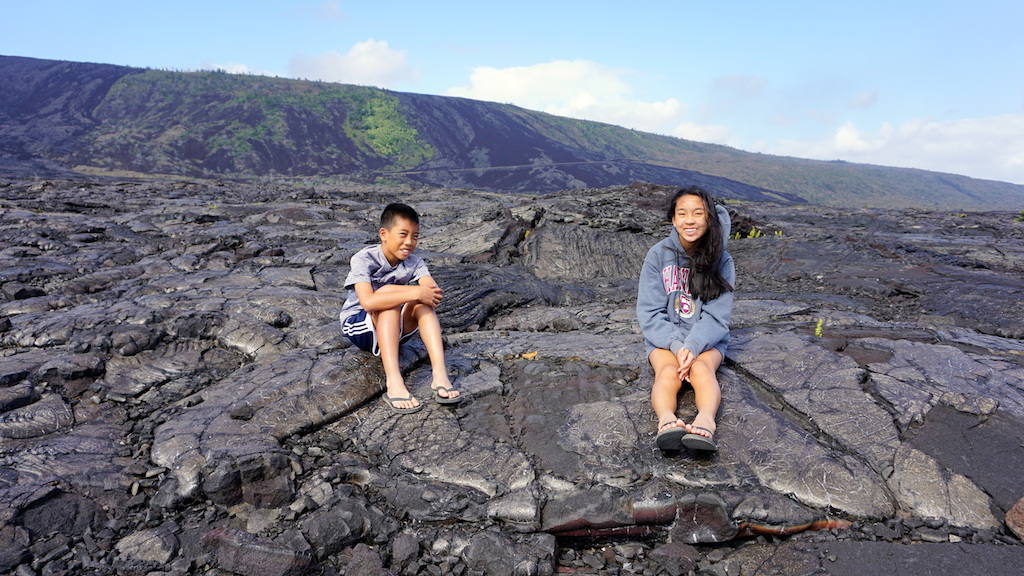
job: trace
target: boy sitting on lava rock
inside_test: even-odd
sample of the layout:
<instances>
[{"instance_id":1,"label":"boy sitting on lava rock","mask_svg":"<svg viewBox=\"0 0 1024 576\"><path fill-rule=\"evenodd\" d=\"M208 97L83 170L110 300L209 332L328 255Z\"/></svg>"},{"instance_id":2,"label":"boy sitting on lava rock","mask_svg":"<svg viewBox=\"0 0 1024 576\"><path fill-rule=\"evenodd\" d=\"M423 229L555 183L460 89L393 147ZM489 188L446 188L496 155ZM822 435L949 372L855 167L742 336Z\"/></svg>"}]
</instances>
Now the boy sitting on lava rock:
<instances>
[{"instance_id":1,"label":"boy sitting on lava rock","mask_svg":"<svg viewBox=\"0 0 1024 576\"><path fill-rule=\"evenodd\" d=\"M436 310L442 299L442 290L430 276L426 263L413 252L419 240L419 220L417 212L411 206L393 202L385 208L380 218L380 244L362 249L352 257L350 271L345 281L349 294L340 314L343 332L360 349L371 352L381 358L386 376L385 402L397 413L407 414L419 411L423 406L407 389L399 367L399 345L419 332L428 352L433 374L431 386L436 401L442 404L455 404L461 402L461 397L448 378L441 331Z\"/></svg>"}]
</instances>

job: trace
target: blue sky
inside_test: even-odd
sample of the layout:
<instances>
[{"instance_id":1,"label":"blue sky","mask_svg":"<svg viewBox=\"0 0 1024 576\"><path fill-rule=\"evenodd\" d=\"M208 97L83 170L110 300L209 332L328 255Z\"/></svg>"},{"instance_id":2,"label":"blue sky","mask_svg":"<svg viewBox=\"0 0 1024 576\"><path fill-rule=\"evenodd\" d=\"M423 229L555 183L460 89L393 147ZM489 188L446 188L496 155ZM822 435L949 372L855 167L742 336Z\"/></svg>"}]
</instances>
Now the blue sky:
<instances>
[{"instance_id":1,"label":"blue sky","mask_svg":"<svg viewBox=\"0 0 1024 576\"><path fill-rule=\"evenodd\" d=\"M819 1L561 1L494 3L457 1L177 0L172 2L51 0L0 0L5 25L0 40L0 54L186 71L219 68L230 71L377 86L400 91L476 98L764 153L927 169L1024 184L1024 3L1015 0L823 2Z\"/></svg>"}]
</instances>

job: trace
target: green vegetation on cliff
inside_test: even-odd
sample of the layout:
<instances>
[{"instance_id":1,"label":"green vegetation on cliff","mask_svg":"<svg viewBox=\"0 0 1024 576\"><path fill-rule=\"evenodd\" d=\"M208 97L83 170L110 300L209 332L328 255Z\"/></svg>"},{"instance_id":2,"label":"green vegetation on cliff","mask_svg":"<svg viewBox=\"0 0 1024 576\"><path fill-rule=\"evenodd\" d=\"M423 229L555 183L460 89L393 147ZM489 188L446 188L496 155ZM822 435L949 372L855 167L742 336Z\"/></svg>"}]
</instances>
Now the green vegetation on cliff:
<instances>
[{"instance_id":1,"label":"green vegetation on cliff","mask_svg":"<svg viewBox=\"0 0 1024 576\"><path fill-rule=\"evenodd\" d=\"M399 99L379 91L353 109L351 122L347 124L347 131L354 140L364 138L370 147L380 156L392 158L396 168L411 168L431 159L434 155L433 148L420 142L417 130L410 125L400 108Z\"/></svg>"},{"instance_id":2,"label":"green vegetation on cliff","mask_svg":"<svg viewBox=\"0 0 1024 576\"><path fill-rule=\"evenodd\" d=\"M209 72L182 73L157 71L128 75L115 84L97 110L101 125L89 135L88 156L83 163L110 168L128 167L157 172L196 172L196 164L204 168L203 172L238 173L318 174L325 168L337 173L353 166L380 163L407 169L432 158L433 151L406 120L395 96L381 90L366 87Z\"/></svg>"}]
</instances>

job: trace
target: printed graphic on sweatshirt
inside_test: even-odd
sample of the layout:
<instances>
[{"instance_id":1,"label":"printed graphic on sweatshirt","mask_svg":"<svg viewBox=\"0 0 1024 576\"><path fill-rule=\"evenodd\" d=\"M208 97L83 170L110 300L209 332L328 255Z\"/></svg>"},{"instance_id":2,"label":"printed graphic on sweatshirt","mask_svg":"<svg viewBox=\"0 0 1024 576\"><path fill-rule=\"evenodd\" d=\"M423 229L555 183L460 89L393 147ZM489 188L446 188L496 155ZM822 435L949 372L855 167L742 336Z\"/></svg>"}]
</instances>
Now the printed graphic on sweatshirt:
<instances>
[{"instance_id":1,"label":"printed graphic on sweatshirt","mask_svg":"<svg viewBox=\"0 0 1024 576\"><path fill-rule=\"evenodd\" d=\"M690 272L689 268L682 268L676 265L669 265L664 268L662 272L664 286L667 294L675 294L673 306L675 311L680 318L689 318L693 316L695 311L695 306L688 287L689 285L688 281Z\"/></svg>"}]
</instances>

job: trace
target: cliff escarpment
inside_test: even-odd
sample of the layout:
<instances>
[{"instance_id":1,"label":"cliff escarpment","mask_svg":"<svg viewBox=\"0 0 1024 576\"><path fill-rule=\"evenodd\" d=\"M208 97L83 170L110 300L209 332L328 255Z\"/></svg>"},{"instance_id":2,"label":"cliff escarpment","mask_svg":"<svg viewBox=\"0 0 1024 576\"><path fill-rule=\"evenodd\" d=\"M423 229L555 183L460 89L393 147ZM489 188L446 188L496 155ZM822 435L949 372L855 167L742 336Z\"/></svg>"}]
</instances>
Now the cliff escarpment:
<instances>
[{"instance_id":1,"label":"cliff escarpment","mask_svg":"<svg viewBox=\"0 0 1024 576\"><path fill-rule=\"evenodd\" d=\"M1019 210L1024 203L1024 186L929 171L771 156L527 110L511 105L456 98L397 92L361 86L232 74L220 71L178 72L0 56L0 172L11 177L70 177L76 174L158 174L210 178L328 178L339 175L383 183L410 183L501 192L549 193L570 189L622 186L639 180L668 185L701 185L721 198L835 206L968 210Z\"/></svg>"}]
</instances>

